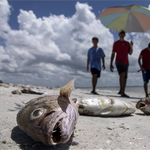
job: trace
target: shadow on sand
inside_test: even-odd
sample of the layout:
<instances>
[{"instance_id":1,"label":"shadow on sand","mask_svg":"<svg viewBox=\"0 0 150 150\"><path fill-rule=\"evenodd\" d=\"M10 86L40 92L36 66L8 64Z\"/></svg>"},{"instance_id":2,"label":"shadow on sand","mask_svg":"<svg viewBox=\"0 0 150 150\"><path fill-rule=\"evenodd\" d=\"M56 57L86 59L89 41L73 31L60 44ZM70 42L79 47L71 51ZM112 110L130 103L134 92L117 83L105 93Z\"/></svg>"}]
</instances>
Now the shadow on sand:
<instances>
[{"instance_id":1,"label":"shadow on sand","mask_svg":"<svg viewBox=\"0 0 150 150\"><path fill-rule=\"evenodd\" d=\"M16 142L20 148L20 149L25 150L69 150L70 145L72 144L72 138L74 137L71 137L71 138L68 142L64 144L60 144L53 146L47 146L40 142L37 142L35 141L25 133L17 126L13 128L12 131L11 136L12 140Z\"/></svg>"},{"instance_id":2,"label":"shadow on sand","mask_svg":"<svg viewBox=\"0 0 150 150\"><path fill-rule=\"evenodd\" d=\"M100 96L113 97L119 98L132 99L136 99L140 100L142 98L136 97L132 97L126 98L128 97L122 97L119 95L108 95L100 94L98 95L90 93L84 93L86 94L96 96Z\"/></svg>"},{"instance_id":3,"label":"shadow on sand","mask_svg":"<svg viewBox=\"0 0 150 150\"><path fill-rule=\"evenodd\" d=\"M135 113L136 115L145 116L149 116L143 113Z\"/></svg>"},{"instance_id":4,"label":"shadow on sand","mask_svg":"<svg viewBox=\"0 0 150 150\"><path fill-rule=\"evenodd\" d=\"M130 114L132 115L127 115L113 116L97 116L89 115L85 115L81 114L83 115L80 114L80 116L84 116L89 117L90 120L91 116L93 119L93 117L106 118L106 119L111 118L120 118L133 117L135 115Z\"/></svg>"},{"instance_id":5,"label":"shadow on sand","mask_svg":"<svg viewBox=\"0 0 150 150\"><path fill-rule=\"evenodd\" d=\"M120 97L118 98L131 99L136 99L140 100L140 98L138 97L127 97L129 98L125 97L121 97L119 94L118 96L114 95L106 95L104 96L111 97L118 97L116 98Z\"/></svg>"}]
</instances>

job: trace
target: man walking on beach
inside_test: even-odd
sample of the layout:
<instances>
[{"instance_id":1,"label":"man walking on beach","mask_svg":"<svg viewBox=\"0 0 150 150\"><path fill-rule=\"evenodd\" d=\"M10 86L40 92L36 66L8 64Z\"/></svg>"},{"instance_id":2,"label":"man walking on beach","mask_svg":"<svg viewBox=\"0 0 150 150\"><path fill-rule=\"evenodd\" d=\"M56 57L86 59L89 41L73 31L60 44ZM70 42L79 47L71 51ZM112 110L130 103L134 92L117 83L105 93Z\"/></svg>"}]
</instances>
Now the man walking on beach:
<instances>
[{"instance_id":1,"label":"man walking on beach","mask_svg":"<svg viewBox=\"0 0 150 150\"><path fill-rule=\"evenodd\" d=\"M148 92L148 86L147 85L149 81L150 77L150 43L149 43L147 48L143 49L140 54L138 60L139 65L141 69L143 75L144 85L145 96L148 97L149 97ZM142 59L142 64L141 62Z\"/></svg>"},{"instance_id":2,"label":"man walking on beach","mask_svg":"<svg viewBox=\"0 0 150 150\"><path fill-rule=\"evenodd\" d=\"M119 95L120 93L121 97L129 97L129 96L125 94L125 90L127 78L129 62L128 59L128 54L130 54L131 55L133 51L132 46L133 46L133 42L131 41L130 43L124 40L125 35L125 31L123 30L121 30L118 35L119 35L119 40L115 42L114 43L112 52L111 56L110 67L111 72L114 68L112 64L113 64L114 56L115 58L115 52L117 55L116 54L116 59L115 61L119 76L120 90L118 93Z\"/></svg>"},{"instance_id":3,"label":"man walking on beach","mask_svg":"<svg viewBox=\"0 0 150 150\"><path fill-rule=\"evenodd\" d=\"M104 60L105 55L101 47L100 49L98 46L98 41L99 41L97 37L93 37L92 39L93 47L91 47L88 51L87 58L88 56L87 61L87 71L89 71L89 63L90 65L90 69L92 76L92 88L93 88L91 92L93 94L97 94L98 96L98 93L96 91L96 87L98 78L100 78L101 72L101 58L102 60L102 66L104 70L105 68L105 58Z\"/></svg>"}]
</instances>

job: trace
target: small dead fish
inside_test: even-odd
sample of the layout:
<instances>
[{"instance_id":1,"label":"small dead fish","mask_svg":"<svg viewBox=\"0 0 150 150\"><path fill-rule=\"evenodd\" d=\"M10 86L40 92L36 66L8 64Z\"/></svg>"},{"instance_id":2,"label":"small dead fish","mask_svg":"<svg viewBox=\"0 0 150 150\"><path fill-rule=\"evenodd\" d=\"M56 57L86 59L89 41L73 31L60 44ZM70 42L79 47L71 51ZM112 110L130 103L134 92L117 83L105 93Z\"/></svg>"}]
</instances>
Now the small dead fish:
<instances>
[{"instance_id":1,"label":"small dead fish","mask_svg":"<svg viewBox=\"0 0 150 150\"><path fill-rule=\"evenodd\" d=\"M17 117L17 122L19 127L26 133L36 141L40 141L47 145L55 145L61 143L66 143L70 138L74 130L78 117L78 108L76 104L75 105L74 100L69 99L69 97L71 93L74 88L74 79L60 89L60 94L59 96L55 95L46 95L33 99L26 103L26 105L18 112Z\"/></svg>"},{"instance_id":2,"label":"small dead fish","mask_svg":"<svg viewBox=\"0 0 150 150\"><path fill-rule=\"evenodd\" d=\"M114 99L107 97L98 97L100 98L83 99L78 100L79 110L79 114L83 115L100 116L117 116L126 115L130 115L135 112L135 108L133 107L131 103L125 102L120 100Z\"/></svg>"},{"instance_id":3,"label":"small dead fish","mask_svg":"<svg viewBox=\"0 0 150 150\"><path fill-rule=\"evenodd\" d=\"M141 110L143 112L145 113L143 114L150 115L150 98L146 98L144 99L143 99L137 102L136 107L136 108Z\"/></svg>"}]
</instances>

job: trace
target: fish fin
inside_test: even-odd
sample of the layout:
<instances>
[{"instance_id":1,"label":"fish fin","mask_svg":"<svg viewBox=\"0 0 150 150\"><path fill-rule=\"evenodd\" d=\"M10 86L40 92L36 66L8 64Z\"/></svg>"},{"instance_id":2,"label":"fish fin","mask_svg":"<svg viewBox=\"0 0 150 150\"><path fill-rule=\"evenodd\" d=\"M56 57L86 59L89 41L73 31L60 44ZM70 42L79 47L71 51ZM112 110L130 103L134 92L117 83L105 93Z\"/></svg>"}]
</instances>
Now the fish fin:
<instances>
[{"instance_id":1,"label":"fish fin","mask_svg":"<svg viewBox=\"0 0 150 150\"><path fill-rule=\"evenodd\" d=\"M26 102L22 101L23 104L26 105L29 103L30 103L30 101Z\"/></svg>"},{"instance_id":2,"label":"fish fin","mask_svg":"<svg viewBox=\"0 0 150 150\"><path fill-rule=\"evenodd\" d=\"M19 108L21 108L25 105L18 104L20 103L15 103L15 105Z\"/></svg>"},{"instance_id":3,"label":"fish fin","mask_svg":"<svg viewBox=\"0 0 150 150\"><path fill-rule=\"evenodd\" d=\"M9 111L13 111L20 110L25 106L18 103L15 103L16 107L15 105L14 109L9 109Z\"/></svg>"},{"instance_id":4,"label":"fish fin","mask_svg":"<svg viewBox=\"0 0 150 150\"><path fill-rule=\"evenodd\" d=\"M74 84L75 78L73 79L68 83L62 87L61 86L60 92L60 96L63 97L70 97L71 92L74 90Z\"/></svg>"}]
</instances>

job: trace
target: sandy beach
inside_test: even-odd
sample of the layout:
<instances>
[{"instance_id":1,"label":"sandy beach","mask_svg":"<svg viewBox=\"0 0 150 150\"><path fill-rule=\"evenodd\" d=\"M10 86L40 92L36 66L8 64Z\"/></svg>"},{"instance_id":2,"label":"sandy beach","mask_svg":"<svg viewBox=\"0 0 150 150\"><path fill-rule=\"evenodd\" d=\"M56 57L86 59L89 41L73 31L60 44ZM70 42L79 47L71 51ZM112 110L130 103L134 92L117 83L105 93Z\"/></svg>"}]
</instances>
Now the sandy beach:
<instances>
[{"instance_id":1,"label":"sandy beach","mask_svg":"<svg viewBox=\"0 0 150 150\"><path fill-rule=\"evenodd\" d=\"M150 116L146 116L140 110L136 110L135 114L130 116L122 117L102 117L82 116L80 115L78 120L74 134L70 141L65 144L62 144L48 147L39 142L36 142L19 129L16 122L16 115L19 111L16 107L15 103L22 104L22 102L27 102L32 99L37 97L40 95L32 94L21 94L23 95L12 94L13 90L19 89L18 86L9 85L5 84L1 84L0 89L0 107L1 105L0 114L0 150L101 150L105 149L114 150L120 150L124 149L129 150L133 149L138 150L149 150L150 146ZM136 88L127 87L126 91L130 96L130 98L122 98L116 93L118 92L116 88L98 88L97 92L101 93L99 96L108 96L113 98L122 100L130 102L135 106L138 100L144 97L144 92L142 87L140 88L134 87ZM77 88L71 93L71 98L75 98L79 99L81 98L98 97L97 95L90 95L90 89L85 89ZM51 88L38 87L38 90L43 92L44 91L52 95L59 95L59 88L55 88L49 89Z\"/></svg>"}]
</instances>

